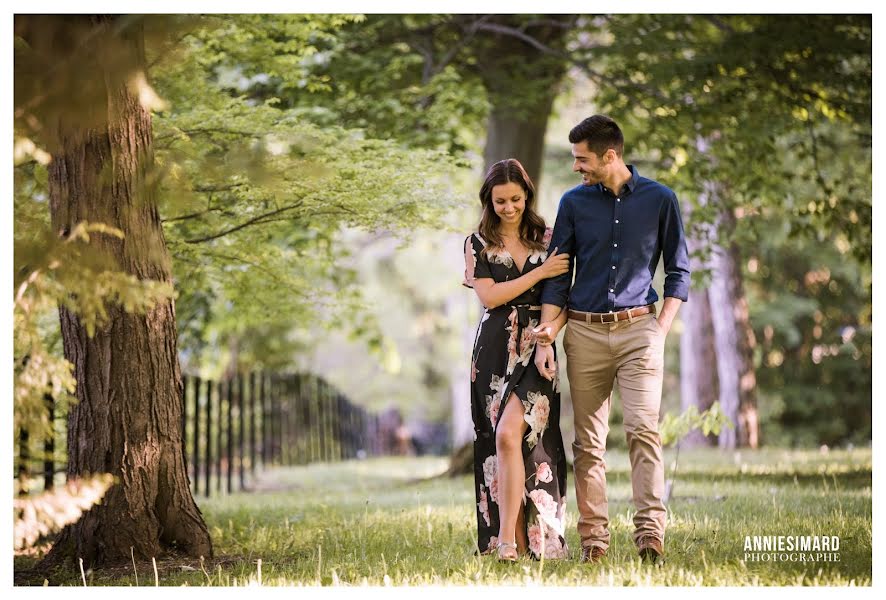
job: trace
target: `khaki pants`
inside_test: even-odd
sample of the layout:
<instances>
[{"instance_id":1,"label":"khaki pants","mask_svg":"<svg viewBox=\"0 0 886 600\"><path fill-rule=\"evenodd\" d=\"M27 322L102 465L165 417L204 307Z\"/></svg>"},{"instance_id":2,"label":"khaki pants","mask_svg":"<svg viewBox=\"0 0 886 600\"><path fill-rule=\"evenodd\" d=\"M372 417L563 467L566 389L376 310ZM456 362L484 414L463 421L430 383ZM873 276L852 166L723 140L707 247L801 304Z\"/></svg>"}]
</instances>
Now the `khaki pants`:
<instances>
[{"instance_id":1,"label":"khaki pants","mask_svg":"<svg viewBox=\"0 0 886 600\"><path fill-rule=\"evenodd\" d=\"M666 510L662 500L664 492L664 469L658 424L663 378L663 354L665 337L653 313L614 323L588 323L570 318L563 342L567 358L567 372L574 410L575 440L573 444L576 494L579 515L578 530L583 548L597 545L608 549L610 538L604 457L613 383L618 384L623 407L624 425L630 458L633 501L636 508L634 539L636 544L642 535L651 535L664 542Z\"/></svg>"}]
</instances>

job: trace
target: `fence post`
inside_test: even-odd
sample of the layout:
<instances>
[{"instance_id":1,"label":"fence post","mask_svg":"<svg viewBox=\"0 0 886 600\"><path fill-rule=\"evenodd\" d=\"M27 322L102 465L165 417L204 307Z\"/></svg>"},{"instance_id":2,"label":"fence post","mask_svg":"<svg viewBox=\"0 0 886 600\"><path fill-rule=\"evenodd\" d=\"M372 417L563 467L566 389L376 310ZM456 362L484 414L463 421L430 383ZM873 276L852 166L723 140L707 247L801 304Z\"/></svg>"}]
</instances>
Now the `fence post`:
<instances>
[{"instance_id":1,"label":"fence post","mask_svg":"<svg viewBox=\"0 0 886 600\"><path fill-rule=\"evenodd\" d=\"M327 422L328 412L325 401L326 395L326 382L323 378L318 378L317 383L317 391L316 395L318 415L319 456L321 461L329 461Z\"/></svg>"},{"instance_id":2,"label":"fence post","mask_svg":"<svg viewBox=\"0 0 886 600\"><path fill-rule=\"evenodd\" d=\"M336 416L334 410L332 388L328 381L324 381L324 387L322 396L325 416L324 425L326 436L326 460L331 462L335 460L335 420Z\"/></svg>"},{"instance_id":3,"label":"fence post","mask_svg":"<svg viewBox=\"0 0 886 600\"><path fill-rule=\"evenodd\" d=\"M260 402L262 418L261 421L261 451L262 469L266 468L269 461L269 424L270 420L269 411L268 392L266 384L269 376L263 371L260 378Z\"/></svg>"},{"instance_id":4,"label":"fence post","mask_svg":"<svg viewBox=\"0 0 886 600\"><path fill-rule=\"evenodd\" d=\"M335 442L334 455L337 460L344 460L345 456L344 445L344 437L341 433L345 430L343 421L345 417L342 407L341 396L336 390L332 390L332 394L331 398L333 407L336 409L332 411L333 418L332 421L332 427L335 434L334 438Z\"/></svg>"},{"instance_id":5,"label":"fence post","mask_svg":"<svg viewBox=\"0 0 886 600\"><path fill-rule=\"evenodd\" d=\"M245 383L245 379L242 374L238 374L237 399L237 417L238 425L237 444L239 487L240 490L245 489L245 471L244 464L245 450L244 446L245 432L245 404L244 399Z\"/></svg>"},{"instance_id":6,"label":"fence post","mask_svg":"<svg viewBox=\"0 0 886 600\"><path fill-rule=\"evenodd\" d=\"M256 418L255 414L256 406L256 371L250 372L249 397L249 447L250 459L249 463L251 477L254 481L256 470Z\"/></svg>"},{"instance_id":7,"label":"fence post","mask_svg":"<svg viewBox=\"0 0 886 600\"><path fill-rule=\"evenodd\" d=\"M224 410L226 393L228 382L219 380L217 383L218 394L217 398L218 402L218 433L216 437L216 450L217 458L216 473L217 477L216 484L216 494L222 494L224 477L222 472L224 453Z\"/></svg>"},{"instance_id":8,"label":"fence post","mask_svg":"<svg viewBox=\"0 0 886 600\"><path fill-rule=\"evenodd\" d=\"M193 473L193 484L195 492L198 492L199 488L200 462L199 450L200 440L200 396L202 384L201 377L195 377L193 386L194 392L193 435L192 457Z\"/></svg>"},{"instance_id":9,"label":"fence post","mask_svg":"<svg viewBox=\"0 0 886 600\"><path fill-rule=\"evenodd\" d=\"M372 436L371 441L373 448L373 456L380 456L383 452L382 442L380 434L380 419L378 413L371 416L372 430Z\"/></svg>"},{"instance_id":10,"label":"fence post","mask_svg":"<svg viewBox=\"0 0 886 600\"><path fill-rule=\"evenodd\" d=\"M29 460L30 460L29 443L29 432L23 427L19 429L19 465L18 469L19 487L19 495L24 496L28 494L29 490L28 479L30 475Z\"/></svg>"},{"instance_id":11,"label":"fence post","mask_svg":"<svg viewBox=\"0 0 886 600\"><path fill-rule=\"evenodd\" d=\"M272 402L274 416L273 421L274 436L273 451L274 463L278 465L282 464L283 434L281 389L282 377L275 375L274 384L272 390L273 391Z\"/></svg>"},{"instance_id":12,"label":"fence post","mask_svg":"<svg viewBox=\"0 0 886 600\"><path fill-rule=\"evenodd\" d=\"M297 464L307 464L309 461L310 439L308 397L309 392L308 385L305 374L299 373L297 376L297 390L295 411L298 423L297 432L298 438L297 451Z\"/></svg>"},{"instance_id":13,"label":"fence post","mask_svg":"<svg viewBox=\"0 0 886 600\"><path fill-rule=\"evenodd\" d=\"M228 381L228 415L227 456L228 462L225 474L227 477L227 486L228 494L234 494L234 385L237 375L233 375Z\"/></svg>"},{"instance_id":14,"label":"fence post","mask_svg":"<svg viewBox=\"0 0 886 600\"><path fill-rule=\"evenodd\" d=\"M303 374L301 386L304 398L304 422L305 428L304 435L306 447L306 460L308 464L318 460L318 456L316 447L317 433L316 380L314 376L309 374Z\"/></svg>"},{"instance_id":15,"label":"fence post","mask_svg":"<svg viewBox=\"0 0 886 600\"><path fill-rule=\"evenodd\" d=\"M47 417L49 425L49 433L44 440L44 490L50 490L54 489L54 483L55 467L54 463L55 443L55 402L53 396L47 393L44 397L47 410Z\"/></svg>"},{"instance_id":16,"label":"fence post","mask_svg":"<svg viewBox=\"0 0 886 600\"><path fill-rule=\"evenodd\" d=\"M285 426L285 464L288 466L295 464L296 447L297 437L294 430L296 421L294 396L295 384L295 376L289 374L285 379L284 389L285 389L284 405L285 409L285 416L284 420Z\"/></svg>"},{"instance_id":17,"label":"fence post","mask_svg":"<svg viewBox=\"0 0 886 600\"><path fill-rule=\"evenodd\" d=\"M206 408L205 412L206 418L205 451L204 480L204 485L205 497L210 497L211 472L213 461L212 443L213 439L212 424L212 410L213 384L213 380L207 380L206 393Z\"/></svg>"}]
</instances>

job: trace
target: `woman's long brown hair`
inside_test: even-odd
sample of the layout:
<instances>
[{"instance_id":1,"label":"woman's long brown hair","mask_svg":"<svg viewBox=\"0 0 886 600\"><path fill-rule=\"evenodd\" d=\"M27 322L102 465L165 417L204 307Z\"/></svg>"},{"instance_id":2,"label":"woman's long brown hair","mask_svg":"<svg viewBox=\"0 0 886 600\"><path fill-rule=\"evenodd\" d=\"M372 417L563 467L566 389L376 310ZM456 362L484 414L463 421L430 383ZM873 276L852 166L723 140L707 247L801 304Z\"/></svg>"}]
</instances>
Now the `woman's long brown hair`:
<instances>
[{"instance_id":1,"label":"woman's long brown hair","mask_svg":"<svg viewBox=\"0 0 886 600\"><path fill-rule=\"evenodd\" d=\"M528 174L518 160L511 158L494 163L489 169L479 193L483 212L477 230L488 245L504 248L499 229L501 220L495 212L492 200L492 191L495 186L510 183L516 183L521 186L526 195L525 206L519 228L520 241L526 247L532 250L544 250L543 240L546 227L543 218L535 212L535 188Z\"/></svg>"}]
</instances>

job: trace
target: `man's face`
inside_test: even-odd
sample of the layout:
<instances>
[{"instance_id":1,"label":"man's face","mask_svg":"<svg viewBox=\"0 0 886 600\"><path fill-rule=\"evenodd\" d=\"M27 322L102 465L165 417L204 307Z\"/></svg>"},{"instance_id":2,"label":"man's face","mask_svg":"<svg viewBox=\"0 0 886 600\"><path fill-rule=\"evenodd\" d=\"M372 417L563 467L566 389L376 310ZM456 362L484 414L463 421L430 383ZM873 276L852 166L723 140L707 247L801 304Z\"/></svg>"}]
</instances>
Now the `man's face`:
<instances>
[{"instance_id":1,"label":"man's face","mask_svg":"<svg viewBox=\"0 0 886 600\"><path fill-rule=\"evenodd\" d=\"M590 186L602 182L605 178L608 168L607 155L599 156L589 149L586 142L583 141L572 145L572 154L574 158L573 171L582 174L582 184Z\"/></svg>"}]
</instances>

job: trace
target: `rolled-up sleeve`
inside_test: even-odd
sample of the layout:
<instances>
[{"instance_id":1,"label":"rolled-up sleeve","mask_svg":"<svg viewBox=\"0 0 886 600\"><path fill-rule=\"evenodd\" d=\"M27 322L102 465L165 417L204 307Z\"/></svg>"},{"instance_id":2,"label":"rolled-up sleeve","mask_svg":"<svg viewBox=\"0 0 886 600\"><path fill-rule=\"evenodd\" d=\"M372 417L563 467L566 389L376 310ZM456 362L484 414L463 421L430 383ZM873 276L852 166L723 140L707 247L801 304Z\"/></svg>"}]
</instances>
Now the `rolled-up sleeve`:
<instances>
[{"instance_id":1,"label":"rolled-up sleeve","mask_svg":"<svg viewBox=\"0 0 886 600\"><path fill-rule=\"evenodd\" d=\"M672 194L662 212L660 222L660 238L663 242L662 248L664 265L666 275L664 285L664 296L677 298L687 302L690 283L690 266L686 241L681 214L676 196Z\"/></svg>"},{"instance_id":2,"label":"rolled-up sleeve","mask_svg":"<svg viewBox=\"0 0 886 600\"><path fill-rule=\"evenodd\" d=\"M569 263L569 270L565 273L556 277L544 280L541 298L543 304L551 304L562 308L566 305L573 276L575 261L575 243L574 220L568 195L564 195L561 199L556 218L551 240L548 247L551 254L556 248L558 254L566 253L570 254Z\"/></svg>"}]
</instances>

